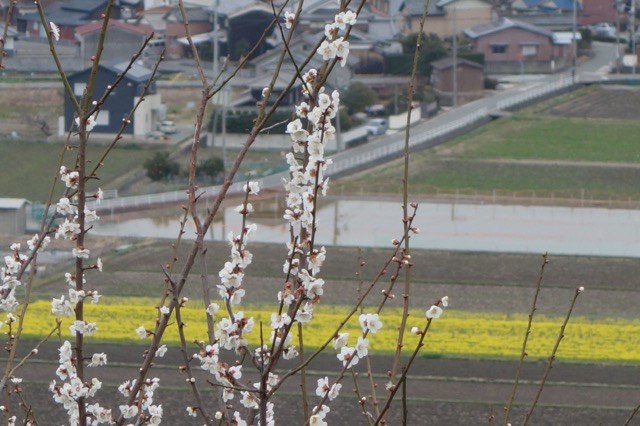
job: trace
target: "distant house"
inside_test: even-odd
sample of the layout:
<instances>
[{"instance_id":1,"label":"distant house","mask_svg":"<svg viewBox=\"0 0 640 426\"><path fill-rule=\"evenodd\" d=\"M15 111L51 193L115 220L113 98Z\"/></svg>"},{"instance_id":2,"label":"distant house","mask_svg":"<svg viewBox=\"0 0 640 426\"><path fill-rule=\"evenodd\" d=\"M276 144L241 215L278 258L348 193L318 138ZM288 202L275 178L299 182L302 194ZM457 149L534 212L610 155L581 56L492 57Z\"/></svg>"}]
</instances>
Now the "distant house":
<instances>
[{"instance_id":1,"label":"distant house","mask_svg":"<svg viewBox=\"0 0 640 426\"><path fill-rule=\"evenodd\" d=\"M612 23L616 21L616 8L615 10L616 0L582 0L582 4L583 8L579 18L579 24L584 26L591 25L601 22L607 22ZM621 18L626 20L624 14L621 14Z\"/></svg>"},{"instance_id":2,"label":"distant house","mask_svg":"<svg viewBox=\"0 0 640 426\"><path fill-rule=\"evenodd\" d=\"M432 62L431 84L440 106L449 106L453 105L454 90L456 95L457 105L469 102L482 97L484 92L484 67L478 63L459 58L455 61L457 78L454 89L454 58L449 57Z\"/></svg>"},{"instance_id":3,"label":"distant house","mask_svg":"<svg viewBox=\"0 0 640 426\"><path fill-rule=\"evenodd\" d=\"M108 24L102 55L107 58L112 62L121 62L130 59L141 47L146 37L150 35L153 31L151 27L142 25L132 25L113 19ZM102 21L96 21L77 27L75 30L76 39L80 44L80 54L85 66L88 66L91 62L91 57L95 54L103 24Z\"/></svg>"},{"instance_id":4,"label":"distant house","mask_svg":"<svg viewBox=\"0 0 640 426\"><path fill-rule=\"evenodd\" d=\"M514 0L511 5L512 17L520 21L543 28L551 30L564 30L571 28L573 20L573 12L574 0ZM583 0L575 0L577 20L580 21L583 12ZM596 2L612 4L607 0L593 0Z\"/></svg>"},{"instance_id":5,"label":"distant house","mask_svg":"<svg viewBox=\"0 0 640 426\"><path fill-rule=\"evenodd\" d=\"M107 4L109 0L61 0L63 1L54 2L45 8L45 15L48 21L53 22L60 28L60 39L70 41L74 41L75 28L96 20L101 20ZM26 37L39 38L44 38L48 29L42 27L39 13L35 11L18 16L17 25L19 33ZM116 5L112 10L111 19L120 19L120 9Z\"/></svg>"},{"instance_id":6,"label":"distant house","mask_svg":"<svg viewBox=\"0 0 640 426\"><path fill-rule=\"evenodd\" d=\"M7 56L13 56L15 49L15 40L18 36L18 32L13 28L9 27L7 31L7 37L3 45L3 49ZM4 34L5 28L5 24L0 24L0 34Z\"/></svg>"},{"instance_id":7,"label":"distant house","mask_svg":"<svg viewBox=\"0 0 640 426\"><path fill-rule=\"evenodd\" d=\"M473 41L473 51L485 54L485 73L539 73L552 72L568 67L572 54L572 44L566 45L564 40L556 42L557 39L552 32L526 23L506 18L499 18L486 24L468 28L464 32L467 37Z\"/></svg>"},{"instance_id":8,"label":"distant house","mask_svg":"<svg viewBox=\"0 0 640 426\"><path fill-rule=\"evenodd\" d=\"M92 133L100 133L115 134L121 128L123 121L143 93L143 89L151 74L151 70L135 64L127 73L106 101L96 119L97 123ZM164 118L165 111L160 96L157 92L155 83L151 83L149 89L145 95L145 99L137 109L130 123L125 130L125 134L140 136L144 135L155 129L158 122ZM113 85L118 75L124 71L128 63L124 62L116 64L101 64L99 67L94 92L94 99L100 98L109 85ZM91 72L91 68L69 75L69 81L78 100L82 96ZM75 128L74 122L76 115L70 100L65 98L65 129Z\"/></svg>"},{"instance_id":9,"label":"distant house","mask_svg":"<svg viewBox=\"0 0 640 426\"><path fill-rule=\"evenodd\" d=\"M28 200L19 198L0 198L0 234L21 235L26 233L26 223L28 211L31 204Z\"/></svg>"},{"instance_id":10,"label":"distant house","mask_svg":"<svg viewBox=\"0 0 640 426\"><path fill-rule=\"evenodd\" d=\"M492 5L490 0L430 0L427 17L425 23L425 33L434 33L443 38L449 37L456 33L460 34L463 29L489 22L492 16ZM404 18L404 25L403 30L404 34L409 34L418 32L421 18L423 13L424 5L424 0L404 0L400 12Z\"/></svg>"},{"instance_id":11,"label":"distant house","mask_svg":"<svg viewBox=\"0 0 640 426\"><path fill-rule=\"evenodd\" d=\"M165 42L166 54L168 58L176 59L190 56L191 52L186 39L186 30L180 9L176 6L171 9L164 17L165 23ZM203 7L190 7L185 9L189 25L189 31L192 36L204 35L210 32L212 28L211 16L208 10ZM202 41L211 39L211 36L205 36Z\"/></svg>"}]
</instances>

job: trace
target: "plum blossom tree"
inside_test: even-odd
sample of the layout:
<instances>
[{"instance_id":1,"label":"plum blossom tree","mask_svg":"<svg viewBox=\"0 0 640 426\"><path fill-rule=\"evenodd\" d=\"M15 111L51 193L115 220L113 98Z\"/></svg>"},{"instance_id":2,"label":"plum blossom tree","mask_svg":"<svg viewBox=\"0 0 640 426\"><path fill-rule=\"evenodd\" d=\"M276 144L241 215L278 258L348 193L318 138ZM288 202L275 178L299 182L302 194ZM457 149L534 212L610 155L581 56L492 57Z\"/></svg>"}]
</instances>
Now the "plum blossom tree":
<instances>
[{"instance_id":1,"label":"plum blossom tree","mask_svg":"<svg viewBox=\"0 0 640 426\"><path fill-rule=\"evenodd\" d=\"M73 150L75 157L56 166L59 180L65 184L63 194L52 194L51 215L45 214L40 232L27 241L27 251L18 243L11 245L11 255L5 256L0 289L0 310L6 313L8 359L0 389L19 382L18 369L38 352L39 343L22 361L16 356L24 321L28 321L32 274L27 273L52 238L68 242L74 265L65 275L64 291L50 301L53 316L71 318L70 339L60 343L56 378L48 386L52 398L65 412L70 425L161 425L165 413L157 394L161 381L153 375L155 362L169 351L163 340L170 324L176 324L184 363L180 366L194 399L183 411L187 421L216 425L274 425L279 417L274 404L285 382L300 378L302 424L327 425L331 418L331 403L340 397L344 380L362 360L368 364L372 341L382 327L398 328L397 350L384 387L386 393L370 404L364 393L358 391L359 405L368 424L386 424L389 409L399 391L406 401L402 386L432 323L442 315L449 298L441 297L426 312L422 327L413 327L412 334L419 336L412 349L403 351L403 337L407 328L411 259L409 239L419 231L413 224L418 206L407 201L406 175L400 236L390 244L391 254L375 279L363 288L348 315L327 334L325 343L314 353L306 353L303 340L327 289L320 272L331 254L316 242L321 227L317 220L319 200L330 191L327 173L333 162L326 154L326 145L336 137L335 119L340 107L340 94L325 83L334 67L345 66L350 52L349 35L366 1L339 1L333 20L325 25L324 36L304 63L295 63L289 49L305 1L298 1L294 11L286 1L280 9L273 6L272 26L284 41L279 56L280 65L289 57L298 72L288 83L288 90L300 82L304 101L297 105L287 126L292 148L286 156L290 176L283 182L286 204L282 217L289 230L281 289L272 297L277 307L267 320L258 321L242 303L250 289L244 281L254 262L250 244L259 227L250 221L254 209L252 203L262 190L256 181L248 180L242 189L242 201L234 211L242 218L239 231L228 234L229 256L220 266L215 284L209 283L206 269L203 273L202 321L207 323L208 334L192 345L185 338L182 310L190 301L182 293L198 257L206 257L205 237L229 192L242 160L279 106L286 91L273 95L278 76L277 72L262 92L263 101L258 103L253 126L217 194L203 214L200 202L204 195L196 183L200 136L209 102L247 62L248 53L231 72L207 79L191 36L183 1L180 9L202 87L202 96L196 113L190 154L185 215L197 231L181 270L171 261L162 268L165 282L152 327L142 325L130 333L148 342L139 367L118 388L118 396L105 402L96 398L104 386L87 370L108 365L108 352L87 353L86 342L101 331L85 310L85 305L99 303L103 296L91 287L91 274L103 271L103 262L93 254L89 236L93 227L99 225L98 205L103 197L102 189L92 187L104 161L91 165L87 160L90 136L104 103L148 43L149 37L126 69L103 93L94 93L95 77L114 1L109 1L103 14L101 38L93 61L93 69L82 98L77 101L55 49L61 32L56 24L47 20L39 0L35 1L43 26L49 30L47 39L62 81L76 111L75 127L67 135L65 151ZM335 352L336 376L319 378L315 392L308 392L306 371L316 357L332 345ZM404 274L404 311L397 325L383 324L379 317ZM15 424L19 416L24 424L37 424L37 418L30 407L15 413L2 406L8 424ZM209 375L208 383L219 391L216 401L205 398L193 370L200 369ZM144 92L103 154L103 160L120 139L138 105L144 101ZM375 308L365 308L364 301L383 285L385 275L389 277ZM361 329L351 340L344 326L354 317ZM247 335L259 333L261 344L250 346ZM61 322L57 320L43 342L60 331ZM314 55L322 61L319 69L307 66ZM154 83L158 63L145 87ZM26 279L24 298L16 293ZM405 155L408 159L409 130L407 126ZM212 298L208 288L218 290ZM177 245L184 230L178 230ZM371 381L371 395L377 386Z\"/></svg>"}]
</instances>

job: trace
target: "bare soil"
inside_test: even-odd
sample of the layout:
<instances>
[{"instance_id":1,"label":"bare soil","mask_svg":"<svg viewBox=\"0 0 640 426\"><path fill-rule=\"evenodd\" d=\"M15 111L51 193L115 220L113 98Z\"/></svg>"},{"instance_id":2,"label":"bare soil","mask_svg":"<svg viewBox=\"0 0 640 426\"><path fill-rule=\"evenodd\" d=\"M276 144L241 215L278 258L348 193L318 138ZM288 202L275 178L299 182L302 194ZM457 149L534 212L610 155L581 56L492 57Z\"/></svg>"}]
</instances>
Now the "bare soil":
<instances>
[{"instance_id":1,"label":"bare soil","mask_svg":"<svg viewBox=\"0 0 640 426\"><path fill-rule=\"evenodd\" d=\"M484 310L524 313L528 310L542 258L532 255L413 251L413 304L425 306L444 294L451 296L452 309L473 311ZM516 361L419 358L412 368L408 384L409 425L472 425L486 423L494 415L496 423L502 423L502 409L512 390ZM640 399L640 366L622 365L557 363L553 369L538 408L529 425L622 425ZM566 309L567 294L580 284L588 289L581 298L576 314L594 317L616 317L637 318L637 308L640 304L640 259L567 257L552 257L546 271L539 313L560 314ZM128 240L98 239L92 243L92 250L105 259L106 273L92 275L91 285L106 295L154 295L162 285L163 277L159 267L170 259L170 242L165 240ZM345 304L354 296L359 277L354 276L362 259L365 263L360 275L366 282L374 277L390 254L390 250L328 247L328 260L322 274L329 285L322 303ZM165 424L186 425L203 423L186 416L185 406L195 404L183 375L175 367L185 364L178 348L170 348L166 357L159 361L152 374L162 379L157 399L165 409ZM42 347L35 361L16 374L24 379L25 399L48 413L44 425L65 423L63 409L54 406L45 385L56 376L57 342ZM253 244L254 261L247 273L247 302L257 303L272 299L282 284L281 269L286 249L277 245ZM122 400L114 388L125 380L135 378L136 366L142 359L144 347L132 345L89 346L88 353L105 352L109 353L109 367L88 370L106 384L99 397L114 408ZM512 417L517 422L522 420L534 396L546 364L532 361L526 364ZM343 382L343 398L333 404L329 422L336 425L367 424L353 398L351 378ZM298 382L295 378L276 401L278 423L302 424ZM61 274L69 265L59 261L57 265L47 264L47 270L39 278L38 293L59 293L64 286ZM325 355L311 363L307 378L313 395L316 378L334 375L339 365L334 355ZM217 271L228 255L228 246L223 243L208 244L210 270ZM385 373L389 368L390 358L376 357L372 360L378 392L384 392ZM203 389L208 409L219 410L214 392L206 382L207 376L195 366L196 376ZM186 287L188 297L199 298L200 281L195 277ZM392 408L391 424L401 424L400 404ZM184 260L190 242L178 250L177 269ZM361 375L365 374L364 362L356 367ZM244 378L250 379L251 368L247 366ZM21 350L26 351L32 347L24 342ZM281 373L290 366L283 362ZM192 346L187 354L197 351Z\"/></svg>"},{"instance_id":2,"label":"bare soil","mask_svg":"<svg viewBox=\"0 0 640 426\"><path fill-rule=\"evenodd\" d=\"M603 118L636 120L640 120L640 109L637 108L640 103L640 88L633 86L614 86L602 85L600 90L596 90L590 93L549 109L545 112L552 115L587 118Z\"/></svg>"}]
</instances>

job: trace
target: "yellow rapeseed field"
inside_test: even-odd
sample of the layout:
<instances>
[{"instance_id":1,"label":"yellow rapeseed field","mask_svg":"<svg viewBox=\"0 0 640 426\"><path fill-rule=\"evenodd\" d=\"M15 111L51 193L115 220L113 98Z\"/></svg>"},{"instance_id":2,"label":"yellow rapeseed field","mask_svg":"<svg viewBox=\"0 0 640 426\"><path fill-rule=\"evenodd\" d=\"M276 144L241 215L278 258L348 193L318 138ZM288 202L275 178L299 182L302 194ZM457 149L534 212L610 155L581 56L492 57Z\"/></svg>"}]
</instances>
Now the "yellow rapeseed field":
<instances>
[{"instance_id":1,"label":"yellow rapeseed field","mask_svg":"<svg viewBox=\"0 0 640 426\"><path fill-rule=\"evenodd\" d=\"M446 308L442 317L434 321L421 352L428 356L502 358L518 358L528 316L499 313L462 312ZM640 321L613 319L593 321L583 317L571 318L557 356L560 361L602 361L627 363L640 361ZM96 305L86 305L85 317L88 322L96 322L99 330L89 341L102 342L145 343L135 334L135 329L142 325L149 329L153 329L155 317L154 301L149 299L123 298ZM331 306L319 306L313 321L304 325L306 349L318 347L331 336L347 311L347 307ZM529 359L547 358L558 335L562 318L536 316L529 341L528 349ZM36 301L30 306L24 334L26 338L35 339L48 333L55 324L55 318L50 312L50 301ZM384 327L374 335L369 335L370 349L373 353L387 353L394 350L400 309L386 311L381 317ZM183 319L188 325L186 331L189 341L206 339L206 327L203 308L198 308L196 303L189 303L182 311ZM253 332L246 336L252 347L259 343L259 328L261 320L264 325L264 335L268 337L271 311L266 307L244 306L245 317L254 316L256 325ZM414 326L422 328L426 321L423 311L412 311L408 329ZM360 332L356 314L345 329L349 333L352 346ZM173 346L179 341L174 324L165 335L164 343ZM63 338L69 338L70 318L63 318ZM404 346L410 348L419 338L408 333Z\"/></svg>"}]
</instances>

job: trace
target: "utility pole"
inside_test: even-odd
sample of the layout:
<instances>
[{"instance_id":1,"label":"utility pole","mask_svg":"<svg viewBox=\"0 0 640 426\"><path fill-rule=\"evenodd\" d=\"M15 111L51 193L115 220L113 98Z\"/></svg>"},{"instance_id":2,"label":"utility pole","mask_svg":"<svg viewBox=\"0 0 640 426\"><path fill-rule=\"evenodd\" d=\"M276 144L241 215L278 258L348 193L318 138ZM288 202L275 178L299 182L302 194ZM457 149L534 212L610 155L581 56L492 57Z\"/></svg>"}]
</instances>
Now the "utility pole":
<instances>
[{"instance_id":1,"label":"utility pole","mask_svg":"<svg viewBox=\"0 0 640 426\"><path fill-rule=\"evenodd\" d=\"M572 43L573 49L571 78L572 76L572 85L575 85L576 81L577 54L577 40L576 36L577 26L577 0L573 0L572 11Z\"/></svg>"},{"instance_id":2,"label":"utility pole","mask_svg":"<svg viewBox=\"0 0 640 426\"><path fill-rule=\"evenodd\" d=\"M453 87L453 96L452 107L457 108L458 87L457 86L458 81L457 70L457 58L458 54L457 37L457 9L455 6L453 9L453 69L452 67L453 77L452 81Z\"/></svg>"},{"instance_id":3,"label":"utility pole","mask_svg":"<svg viewBox=\"0 0 640 426\"><path fill-rule=\"evenodd\" d=\"M631 0L630 14L631 26L631 46L633 58L632 74L636 73L637 60L636 43L635 25L636 5L636 0Z\"/></svg>"},{"instance_id":4,"label":"utility pole","mask_svg":"<svg viewBox=\"0 0 640 426\"><path fill-rule=\"evenodd\" d=\"M620 73L620 0L615 0L616 27L616 65L615 63L616 69L616 73Z\"/></svg>"}]
</instances>

